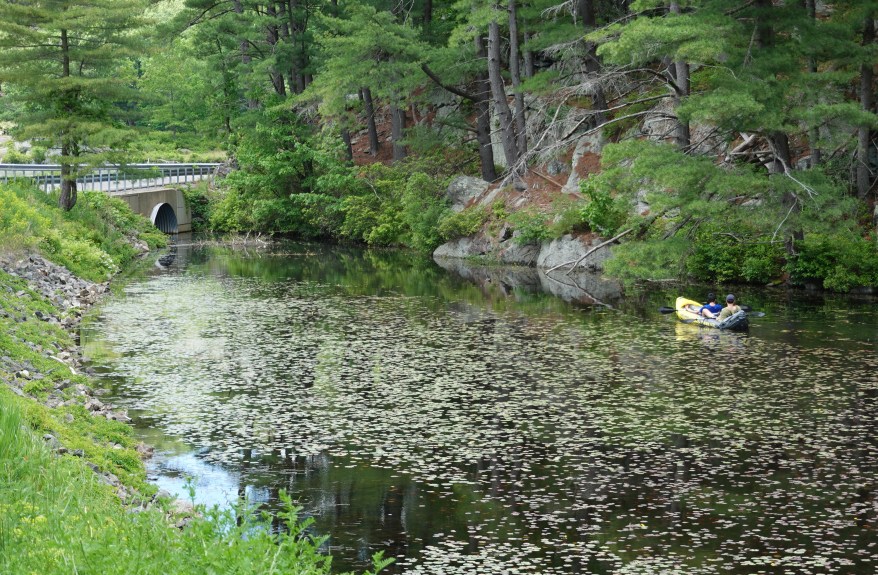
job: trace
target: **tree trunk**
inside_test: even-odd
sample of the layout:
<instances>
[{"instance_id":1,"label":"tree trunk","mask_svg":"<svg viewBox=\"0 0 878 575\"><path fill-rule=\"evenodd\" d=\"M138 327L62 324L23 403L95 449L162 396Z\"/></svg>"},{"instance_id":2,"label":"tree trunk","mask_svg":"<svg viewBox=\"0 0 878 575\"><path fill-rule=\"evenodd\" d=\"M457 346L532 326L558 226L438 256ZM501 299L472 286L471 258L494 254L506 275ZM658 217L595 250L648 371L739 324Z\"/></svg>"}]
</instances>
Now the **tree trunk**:
<instances>
[{"instance_id":1,"label":"tree trunk","mask_svg":"<svg viewBox=\"0 0 878 575\"><path fill-rule=\"evenodd\" d=\"M857 160L856 180L858 197L862 200L866 198L871 187L871 172L869 164L869 153L871 138L871 131L868 125L859 126L858 133ZM871 62L861 64L860 73L860 103L863 110L868 113L873 112L873 100L872 87L874 74ZM865 18L862 43L865 48L875 41L876 32L874 22L874 14L870 11Z\"/></svg>"},{"instance_id":2,"label":"tree trunk","mask_svg":"<svg viewBox=\"0 0 878 575\"><path fill-rule=\"evenodd\" d=\"M361 95L364 105L364 109L366 116L370 147L370 154L374 156L378 153L380 145L378 138L377 129L375 121L375 111L370 89L364 86L361 90Z\"/></svg>"},{"instance_id":3,"label":"tree trunk","mask_svg":"<svg viewBox=\"0 0 878 575\"><path fill-rule=\"evenodd\" d=\"M597 80L594 87L592 96L593 100L593 109L597 111L594 116L595 125L600 125L606 122L608 118L606 114L607 104L606 98L603 87ZM584 27L588 30L595 29L597 22L595 4L595 0L578 0L576 6L577 14L582 21ZM603 67L596 53L597 47L596 43L588 42L586 45L587 53L585 63L585 69L589 76L597 77Z\"/></svg>"},{"instance_id":4,"label":"tree trunk","mask_svg":"<svg viewBox=\"0 0 878 575\"><path fill-rule=\"evenodd\" d=\"M277 52L277 45L280 39L280 29L277 23L277 11L273 5L269 4L266 8L266 12L274 21L266 27L266 42L271 48L272 53ZM274 65L269 70L270 80L277 95L282 96L286 96L285 81L282 73Z\"/></svg>"},{"instance_id":5,"label":"tree trunk","mask_svg":"<svg viewBox=\"0 0 878 575\"><path fill-rule=\"evenodd\" d=\"M520 87L521 82L517 16L515 0L509 0L508 15L510 35L510 42L509 65L515 104L514 115L516 135L516 140L519 156L524 156L527 151L527 140L524 95Z\"/></svg>"},{"instance_id":6,"label":"tree trunk","mask_svg":"<svg viewBox=\"0 0 878 575\"><path fill-rule=\"evenodd\" d=\"M352 141L350 133L347 128L343 128L341 131L342 138L345 145L345 149L346 157L348 161L353 161L353 154Z\"/></svg>"},{"instance_id":7,"label":"tree trunk","mask_svg":"<svg viewBox=\"0 0 878 575\"><path fill-rule=\"evenodd\" d=\"M423 19L423 23L425 27L429 27L432 21L433 5L431 0L424 0L423 7L422 15Z\"/></svg>"},{"instance_id":8,"label":"tree trunk","mask_svg":"<svg viewBox=\"0 0 878 575\"><path fill-rule=\"evenodd\" d=\"M819 141L819 131L816 126L809 129L809 135L810 167L813 168L821 164L822 160L822 152L818 145ZM806 7L808 15L812 22L816 20L816 0L806 0ZM817 62L815 58L810 58L808 65L810 74L816 74L817 70Z\"/></svg>"},{"instance_id":9,"label":"tree trunk","mask_svg":"<svg viewBox=\"0 0 878 575\"><path fill-rule=\"evenodd\" d=\"M393 162L402 161L406 156L406 148L403 142L406 123L405 109L393 105L391 112L391 134L392 138Z\"/></svg>"},{"instance_id":10,"label":"tree trunk","mask_svg":"<svg viewBox=\"0 0 878 575\"><path fill-rule=\"evenodd\" d=\"M532 51L525 49L523 53L524 74L526 78L532 78L535 74L535 67L533 53ZM524 32L525 44L526 44L533 38L533 34L528 32Z\"/></svg>"},{"instance_id":11,"label":"tree trunk","mask_svg":"<svg viewBox=\"0 0 878 575\"><path fill-rule=\"evenodd\" d=\"M75 153L75 146L72 135L64 128L61 133L61 192L59 200L59 207L66 211L72 210L77 201L77 189L73 167L70 162ZM65 28L60 31L61 37L62 69L62 77L66 78L70 77L70 54L68 32ZM64 107L66 113L72 114L73 110L72 100L73 94L69 90L64 95Z\"/></svg>"},{"instance_id":12,"label":"tree trunk","mask_svg":"<svg viewBox=\"0 0 878 575\"><path fill-rule=\"evenodd\" d=\"M482 179L489 182L497 180L497 174L494 162L490 120L490 83L485 72L480 72L476 77L475 86L477 99L473 102L476 113L476 139L478 144ZM487 52L482 38L478 33L475 37L476 56L481 60L487 60Z\"/></svg>"},{"instance_id":13,"label":"tree trunk","mask_svg":"<svg viewBox=\"0 0 878 575\"><path fill-rule=\"evenodd\" d=\"M488 73L495 109L499 118L501 131L501 137L507 168L511 170L516 167L520 156L518 150L513 117L509 106L501 72L500 41L499 26L496 19L489 24L488 31Z\"/></svg>"},{"instance_id":14,"label":"tree trunk","mask_svg":"<svg viewBox=\"0 0 878 575\"><path fill-rule=\"evenodd\" d=\"M687 62L683 61L677 61L673 63L676 88L674 92L674 102L675 108L679 108L684 98L689 95L689 67ZM690 123L682 121L678 118L676 132L676 142L678 147L682 150L686 150L691 144ZM681 15L681 8L678 0L671 0L670 5L670 14Z\"/></svg>"},{"instance_id":15,"label":"tree trunk","mask_svg":"<svg viewBox=\"0 0 878 575\"><path fill-rule=\"evenodd\" d=\"M241 58L241 62L244 66L245 70L249 70L251 59L249 52L249 42L245 39L241 39L239 42L239 46ZM233 6L235 13L242 15L244 10L241 0L234 0ZM258 107L258 101L248 97L247 104L248 109L254 109Z\"/></svg>"}]
</instances>

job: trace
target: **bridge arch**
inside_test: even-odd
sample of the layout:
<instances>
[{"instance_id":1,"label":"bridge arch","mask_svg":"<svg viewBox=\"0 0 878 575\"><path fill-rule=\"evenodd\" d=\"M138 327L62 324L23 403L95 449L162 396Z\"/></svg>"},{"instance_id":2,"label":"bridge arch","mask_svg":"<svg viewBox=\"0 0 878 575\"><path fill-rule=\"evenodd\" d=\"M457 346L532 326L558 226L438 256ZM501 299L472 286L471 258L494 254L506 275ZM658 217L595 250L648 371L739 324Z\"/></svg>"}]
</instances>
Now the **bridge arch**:
<instances>
[{"instance_id":1,"label":"bridge arch","mask_svg":"<svg viewBox=\"0 0 878 575\"><path fill-rule=\"evenodd\" d=\"M167 203L159 203L152 210L150 218L151 222L161 231L165 233L178 233L178 221L176 213L171 205Z\"/></svg>"}]
</instances>

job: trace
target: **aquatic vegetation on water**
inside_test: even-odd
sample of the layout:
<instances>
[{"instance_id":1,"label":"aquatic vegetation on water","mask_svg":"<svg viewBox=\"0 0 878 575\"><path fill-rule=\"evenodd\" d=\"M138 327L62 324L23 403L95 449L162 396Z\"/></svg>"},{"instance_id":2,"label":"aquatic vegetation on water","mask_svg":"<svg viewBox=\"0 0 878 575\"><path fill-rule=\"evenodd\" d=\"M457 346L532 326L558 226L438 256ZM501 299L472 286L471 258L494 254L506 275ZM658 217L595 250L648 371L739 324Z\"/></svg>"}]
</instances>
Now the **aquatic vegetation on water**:
<instances>
[{"instance_id":1,"label":"aquatic vegetation on water","mask_svg":"<svg viewBox=\"0 0 878 575\"><path fill-rule=\"evenodd\" d=\"M203 458L249 473L252 480L288 488L316 518L342 513L325 499L355 497L337 486L368 476L386 484L375 505L397 517L404 532L393 536L408 543L372 540L362 532L369 548L392 547L400 557L397 570L414 573L734 572L864 573L877 561L876 515L878 359L870 341L848 341L844 347L734 334L705 338L689 336L659 319L644 324L617 313L527 315L511 307L498 311L426 293L413 297L382 285L371 295L353 296L339 284L299 278L265 280L209 272L209 267L191 267L188 274L159 276L128 287L127 298L109 302L95 328L123 359L108 361L109 376L120 378L116 400L140 410L150 422L204 450ZM298 470L299 460L328 479L312 484ZM418 521L446 525L414 539ZM337 526L335 555L348 535Z\"/></svg>"}]
</instances>

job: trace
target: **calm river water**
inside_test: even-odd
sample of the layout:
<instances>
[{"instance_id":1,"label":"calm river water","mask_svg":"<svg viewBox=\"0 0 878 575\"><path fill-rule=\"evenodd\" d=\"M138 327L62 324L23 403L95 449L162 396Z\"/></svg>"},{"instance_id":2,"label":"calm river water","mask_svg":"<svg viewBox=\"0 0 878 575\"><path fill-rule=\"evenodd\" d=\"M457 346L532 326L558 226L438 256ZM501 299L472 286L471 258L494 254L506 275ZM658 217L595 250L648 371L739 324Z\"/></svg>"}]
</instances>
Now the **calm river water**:
<instances>
[{"instance_id":1,"label":"calm river water","mask_svg":"<svg viewBox=\"0 0 878 575\"><path fill-rule=\"evenodd\" d=\"M91 317L83 328L83 342L117 404L128 408L144 440L158 447L150 472L161 488L183 495L192 483L199 503L226 505L239 497L275 510L279 491L287 490L326 541L336 571L363 569L378 549L397 560L388 572L436 574L687 573L871 574L878 571L878 310L875 299L742 291L739 300L767 313L744 334L724 333L683 325L656 310L673 302L675 292L612 298L613 287L587 279L598 304L568 285L558 298L539 291L539 276L525 270L523 279L503 269L462 270L472 281L419 257L291 243L270 251L178 247L175 261L141 271ZM700 300L704 288L687 286L684 295Z\"/></svg>"}]
</instances>

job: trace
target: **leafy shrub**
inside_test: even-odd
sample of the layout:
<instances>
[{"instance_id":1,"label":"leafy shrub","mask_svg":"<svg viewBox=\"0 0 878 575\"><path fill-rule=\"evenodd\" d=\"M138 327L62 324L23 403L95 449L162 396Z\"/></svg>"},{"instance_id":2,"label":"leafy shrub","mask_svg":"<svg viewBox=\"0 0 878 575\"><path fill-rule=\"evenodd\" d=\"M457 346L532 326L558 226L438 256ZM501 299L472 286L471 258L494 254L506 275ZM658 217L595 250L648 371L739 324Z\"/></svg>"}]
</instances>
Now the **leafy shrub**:
<instances>
[{"instance_id":1,"label":"leafy shrub","mask_svg":"<svg viewBox=\"0 0 878 575\"><path fill-rule=\"evenodd\" d=\"M583 232L592 229L590 224L585 217L582 202L566 196L563 196L552 202L552 211L554 215L551 223L549 226L549 232L552 238L557 238L569 233L578 232Z\"/></svg>"},{"instance_id":2,"label":"leafy shrub","mask_svg":"<svg viewBox=\"0 0 878 575\"><path fill-rule=\"evenodd\" d=\"M702 280L718 283L740 281L760 283L769 283L781 275L785 258L784 248L781 244L750 240L759 235L739 225L730 231L724 231L728 226L705 224L700 227L694 239L692 250L686 260L686 266L690 275Z\"/></svg>"},{"instance_id":3,"label":"leafy shrub","mask_svg":"<svg viewBox=\"0 0 878 575\"><path fill-rule=\"evenodd\" d=\"M240 169L233 172L224 180L223 189L210 209L210 226L219 231L236 231L253 230L290 233L305 237L329 236L336 233L343 219L338 199L347 192L346 186L357 187L353 175L342 160L343 154L339 144L319 137L287 110L272 108L264 111L251 131L246 132L235 150Z\"/></svg>"},{"instance_id":4,"label":"leafy shrub","mask_svg":"<svg viewBox=\"0 0 878 575\"><path fill-rule=\"evenodd\" d=\"M17 150L11 141L7 144L5 153L3 156L3 162L10 164L26 164L30 161L27 155Z\"/></svg>"},{"instance_id":5,"label":"leafy shrub","mask_svg":"<svg viewBox=\"0 0 878 575\"><path fill-rule=\"evenodd\" d=\"M614 236L627 219L628 206L612 197L609 191L595 185L591 179L580 182L580 187L587 200L581 211L582 219L587 223L591 230L608 237Z\"/></svg>"},{"instance_id":6,"label":"leafy shrub","mask_svg":"<svg viewBox=\"0 0 878 575\"><path fill-rule=\"evenodd\" d=\"M459 212L449 211L445 213L438 223L438 232L442 239L447 240L473 235L480 230L488 218L488 211L482 206L474 206Z\"/></svg>"},{"instance_id":7,"label":"leafy shrub","mask_svg":"<svg viewBox=\"0 0 878 575\"><path fill-rule=\"evenodd\" d=\"M525 244L544 241L553 238L553 235L549 228L547 221L551 216L547 213L534 209L524 209L510 214L508 219L517 233L515 237L516 243Z\"/></svg>"},{"instance_id":8,"label":"leafy shrub","mask_svg":"<svg viewBox=\"0 0 878 575\"><path fill-rule=\"evenodd\" d=\"M67 213L57 208L57 195L46 194L28 183L22 182L0 187L0 243L5 249L22 249L39 247L47 258L68 268L72 273L89 280L102 281L134 258L136 253L128 238L133 236L145 241L152 247L166 244L166 237L145 218L132 212L124 201L96 192L83 192L77 205Z\"/></svg>"},{"instance_id":9,"label":"leafy shrub","mask_svg":"<svg viewBox=\"0 0 878 575\"><path fill-rule=\"evenodd\" d=\"M205 180L190 186L186 186L181 189L187 206L190 212L192 220L192 232L201 232L209 229L209 223L211 219L211 212L213 205L209 193L208 184Z\"/></svg>"},{"instance_id":10,"label":"leafy shrub","mask_svg":"<svg viewBox=\"0 0 878 575\"><path fill-rule=\"evenodd\" d=\"M443 239L438 227L440 220L451 212L444 191L442 183L422 172L416 172L409 177L404 189L402 199L403 213L403 220L408 229L408 236L406 244L419 251L426 252L431 252L442 243Z\"/></svg>"},{"instance_id":11,"label":"leafy shrub","mask_svg":"<svg viewBox=\"0 0 878 575\"><path fill-rule=\"evenodd\" d=\"M806 236L804 241L795 245L799 253L786 265L792 281L799 284L814 282L821 284L825 289L842 292L846 292L855 287L864 286L878 286L878 250L873 240L858 237L831 235L816 235Z\"/></svg>"},{"instance_id":12,"label":"leafy shrub","mask_svg":"<svg viewBox=\"0 0 878 575\"><path fill-rule=\"evenodd\" d=\"M609 275L628 283L646 279L651 280L678 279L684 275L682 263L689 246L689 242L681 238L672 238L661 241L626 242L614 247L611 258L604 263L605 272Z\"/></svg>"}]
</instances>

